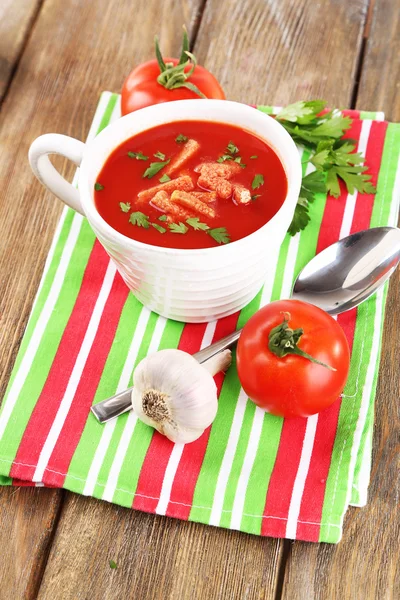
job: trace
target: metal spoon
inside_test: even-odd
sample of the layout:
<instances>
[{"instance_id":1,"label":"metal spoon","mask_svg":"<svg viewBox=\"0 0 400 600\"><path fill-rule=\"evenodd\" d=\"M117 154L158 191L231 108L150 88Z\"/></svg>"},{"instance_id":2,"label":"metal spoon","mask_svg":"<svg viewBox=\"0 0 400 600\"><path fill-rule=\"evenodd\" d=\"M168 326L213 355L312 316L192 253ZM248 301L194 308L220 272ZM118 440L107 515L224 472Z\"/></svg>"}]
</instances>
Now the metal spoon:
<instances>
[{"instance_id":1,"label":"metal spoon","mask_svg":"<svg viewBox=\"0 0 400 600\"><path fill-rule=\"evenodd\" d=\"M328 247L309 262L296 279L292 292L292 297L315 305L333 315L350 310L370 297L392 275L400 260L400 229L391 227L378 227L353 234ZM104 423L131 409L131 387L91 407L92 412L100 422ZM242 330L238 330L193 355L201 364L219 352L233 345L240 336Z\"/></svg>"}]
</instances>

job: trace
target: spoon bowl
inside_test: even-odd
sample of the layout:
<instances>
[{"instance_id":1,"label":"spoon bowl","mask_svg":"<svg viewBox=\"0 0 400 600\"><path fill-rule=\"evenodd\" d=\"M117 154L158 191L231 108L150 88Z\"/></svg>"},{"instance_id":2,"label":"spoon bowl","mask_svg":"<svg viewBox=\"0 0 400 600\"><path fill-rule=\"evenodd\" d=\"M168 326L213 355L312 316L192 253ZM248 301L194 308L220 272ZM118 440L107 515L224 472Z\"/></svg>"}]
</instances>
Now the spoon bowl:
<instances>
[{"instance_id":1,"label":"spoon bowl","mask_svg":"<svg viewBox=\"0 0 400 600\"><path fill-rule=\"evenodd\" d=\"M332 315L350 310L370 297L392 275L400 260L400 229L389 227L378 227L355 233L346 237L322 251L309 262L296 279L292 293L293 298L316 305Z\"/></svg>"}]
</instances>

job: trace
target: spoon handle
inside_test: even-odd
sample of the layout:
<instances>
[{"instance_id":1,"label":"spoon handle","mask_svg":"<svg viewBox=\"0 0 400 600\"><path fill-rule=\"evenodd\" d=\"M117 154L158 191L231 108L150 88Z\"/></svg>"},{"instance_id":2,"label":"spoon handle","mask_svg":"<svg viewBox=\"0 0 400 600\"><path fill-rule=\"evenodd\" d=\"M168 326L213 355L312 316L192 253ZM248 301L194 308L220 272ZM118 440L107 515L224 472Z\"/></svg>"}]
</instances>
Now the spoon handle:
<instances>
[{"instance_id":1,"label":"spoon handle","mask_svg":"<svg viewBox=\"0 0 400 600\"><path fill-rule=\"evenodd\" d=\"M131 392L133 388L131 387L103 401L102 401L91 407L91 411L100 423L105 423L117 417L126 412L130 411L132 407L131 402ZM232 346L239 338L242 330L241 329L232 333L220 340L206 347L192 356L200 363L204 363L218 353Z\"/></svg>"}]
</instances>

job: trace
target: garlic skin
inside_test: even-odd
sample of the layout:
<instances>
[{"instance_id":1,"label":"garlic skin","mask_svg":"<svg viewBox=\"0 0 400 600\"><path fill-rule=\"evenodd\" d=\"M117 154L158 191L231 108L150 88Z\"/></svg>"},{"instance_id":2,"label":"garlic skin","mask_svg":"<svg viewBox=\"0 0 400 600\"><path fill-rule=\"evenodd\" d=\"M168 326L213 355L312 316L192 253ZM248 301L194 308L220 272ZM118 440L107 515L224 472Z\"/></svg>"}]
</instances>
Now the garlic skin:
<instances>
[{"instance_id":1,"label":"garlic skin","mask_svg":"<svg viewBox=\"0 0 400 600\"><path fill-rule=\"evenodd\" d=\"M200 437L204 431L213 421L216 415L218 406L217 389L213 377L217 372L228 369L231 361L231 351L227 350L218 354L206 362L201 364L189 354L180 350L165 349L148 356L142 360L134 371L133 382L133 389L131 397L133 409L138 418L147 424L153 427L172 441L178 443L189 443Z\"/></svg>"}]
</instances>

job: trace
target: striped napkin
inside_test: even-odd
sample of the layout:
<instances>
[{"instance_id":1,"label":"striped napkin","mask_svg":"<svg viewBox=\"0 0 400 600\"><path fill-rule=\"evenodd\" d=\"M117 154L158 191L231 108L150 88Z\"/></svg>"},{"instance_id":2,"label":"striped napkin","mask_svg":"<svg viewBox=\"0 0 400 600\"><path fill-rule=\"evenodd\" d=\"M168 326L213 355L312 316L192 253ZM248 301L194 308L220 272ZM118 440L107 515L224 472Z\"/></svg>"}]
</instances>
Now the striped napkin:
<instances>
[{"instance_id":1,"label":"striped napkin","mask_svg":"<svg viewBox=\"0 0 400 600\"><path fill-rule=\"evenodd\" d=\"M234 364L225 377L216 377L220 395L217 419L198 441L187 445L174 444L136 419L132 412L102 426L89 411L91 405L131 385L133 367L147 354L162 348L177 347L192 353L242 326L261 305L289 295L294 277L315 254L342 237L364 228L397 223L399 194L400 126L384 121L381 113L346 111L354 120L347 136L358 140L358 151L364 153L379 192L375 195L348 194L343 190L339 199L320 196L311 207L311 223L302 234L284 239L273 278L241 313L209 324L185 325L159 317L142 306L129 292L85 220L66 207L57 228L0 415L0 483L4 485L42 485L59 487L136 509L267 536L336 543L341 539L344 514L349 504L361 506L366 502L370 468L375 391L379 362L386 287L358 308L337 317L352 349L350 376L342 399L317 416L287 420L271 416L250 402L241 388ZM90 132L90 138L120 115L119 97L106 91L101 97ZM257 107L268 114L273 108Z\"/></svg>"}]
</instances>

